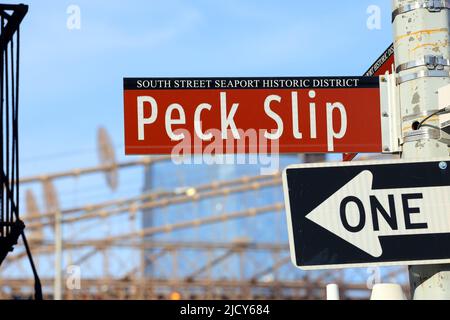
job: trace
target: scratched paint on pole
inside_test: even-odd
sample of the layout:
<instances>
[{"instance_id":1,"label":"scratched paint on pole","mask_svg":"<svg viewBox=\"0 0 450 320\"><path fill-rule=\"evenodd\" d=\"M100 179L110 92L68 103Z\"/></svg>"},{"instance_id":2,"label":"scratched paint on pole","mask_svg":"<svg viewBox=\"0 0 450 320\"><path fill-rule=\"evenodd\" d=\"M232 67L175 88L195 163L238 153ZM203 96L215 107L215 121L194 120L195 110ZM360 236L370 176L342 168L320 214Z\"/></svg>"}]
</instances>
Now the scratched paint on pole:
<instances>
[{"instance_id":1,"label":"scratched paint on pole","mask_svg":"<svg viewBox=\"0 0 450 320\"><path fill-rule=\"evenodd\" d=\"M177 149L183 148L186 154L201 154L213 147L216 154L237 153L331 153L356 152L381 153L380 86L378 77L320 77L310 78L299 77L293 78L124 78L125 151L127 155L138 154L171 154Z\"/></svg>"},{"instance_id":2,"label":"scratched paint on pole","mask_svg":"<svg viewBox=\"0 0 450 320\"><path fill-rule=\"evenodd\" d=\"M450 262L450 222L449 218L450 206L450 159L432 160L421 162L403 160L303 165L288 167L284 173L283 179L292 262L303 270L354 267L445 263Z\"/></svg>"}]
</instances>

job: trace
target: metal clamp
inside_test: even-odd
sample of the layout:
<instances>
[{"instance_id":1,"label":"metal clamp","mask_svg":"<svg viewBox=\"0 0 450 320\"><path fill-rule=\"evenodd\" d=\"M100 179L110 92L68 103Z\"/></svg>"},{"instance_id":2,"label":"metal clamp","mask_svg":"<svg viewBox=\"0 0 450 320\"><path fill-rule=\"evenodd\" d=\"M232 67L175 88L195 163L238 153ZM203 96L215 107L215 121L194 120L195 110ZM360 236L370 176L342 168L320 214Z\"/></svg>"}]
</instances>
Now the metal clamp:
<instances>
[{"instance_id":1,"label":"metal clamp","mask_svg":"<svg viewBox=\"0 0 450 320\"><path fill-rule=\"evenodd\" d=\"M439 130L430 128L425 128L415 131L411 131L404 133L403 138L403 143L418 141L428 139L439 140L441 136Z\"/></svg>"},{"instance_id":2,"label":"metal clamp","mask_svg":"<svg viewBox=\"0 0 450 320\"><path fill-rule=\"evenodd\" d=\"M427 55L422 58L417 60L408 62L400 65L396 68L396 72L399 73L406 70L422 66L426 66L429 70L444 70L444 67L450 66L450 60L446 59L442 56Z\"/></svg>"},{"instance_id":3,"label":"metal clamp","mask_svg":"<svg viewBox=\"0 0 450 320\"><path fill-rule=\"evenodd\" d=\"M450 76L450 75L449 71L443 70L423 70L416 73L413 73L398 77L396 81L398 85L410 81L422 78L433 77L438 77L449 78Z\"/></svg>"},{"instance_id":4,"label":"metal clamp","mask_svg":"<svg viewBox=\"0 0 450 320\"><path fill-rule=\"evenodd\" d=\"M430 12L439 12L444 9L450 9L450 1L446 0L427 0L425 1L419 1L401 6L394 10L392 14L392 23L398 15L406 13L414 10L421 9L426 9Z\"/></svg>"}]
</instances>

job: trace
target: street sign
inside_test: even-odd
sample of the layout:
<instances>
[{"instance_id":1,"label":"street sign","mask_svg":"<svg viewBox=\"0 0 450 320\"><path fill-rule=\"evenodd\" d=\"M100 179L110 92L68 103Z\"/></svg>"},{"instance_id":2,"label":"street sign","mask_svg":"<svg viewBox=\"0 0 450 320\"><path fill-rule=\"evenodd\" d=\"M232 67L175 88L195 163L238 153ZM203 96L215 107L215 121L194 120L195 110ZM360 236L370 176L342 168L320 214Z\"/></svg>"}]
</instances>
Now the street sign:
<instances>
[{"instance_id":1,"label":"street sign","mask_svg":"<svg viewBox=\"0 0 450 320\"><path fill-rule=\"evenodd\" d=\"M395 63L394 50L394 46L392 43L382 54L369 69L365 72L364 76L379 76L384 75L387 73L391 74L393 70Z\"/></svg>"},{"instance_id":2,"label":"street sign","mask_svg":"<svg viewBox=\"0 0 450 320\"><path fill-rule=\"evenodd\" d=\"M184 154L199 154L213 150L212 154L269 152L276 153L332 153L357 152L378 153L382 152L382 134L380 108L380 81L378 77L294 77L290 78L124 78L125 146L126 154L170 154L182 152Z\"/></svg>"},{"instance_id":3,"label":"street sign","mask_svg":"<svg viewBox=\"0 0 450 320\"><path fill-rule=\"evenodd\" d=\"M410 162L403 160L381 161L369 161L353 163L336 163L291 166L284 171L283 179L292 262L303 270L392 265L412 265L446 263L450 262L450 180L450 159L419 162Z\"/></svg>"}]
</instances>

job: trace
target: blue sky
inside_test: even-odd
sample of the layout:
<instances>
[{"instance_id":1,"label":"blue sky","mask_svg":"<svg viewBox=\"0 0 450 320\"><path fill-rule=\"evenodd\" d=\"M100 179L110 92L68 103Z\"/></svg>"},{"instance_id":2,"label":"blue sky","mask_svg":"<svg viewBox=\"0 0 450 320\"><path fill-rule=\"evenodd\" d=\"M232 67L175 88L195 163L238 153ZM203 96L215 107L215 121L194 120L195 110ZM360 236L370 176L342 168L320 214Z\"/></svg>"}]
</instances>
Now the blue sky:
<instances>
[{"instance_id":1,"label":"blue sky","mask_svg":"<svg viewBox=\"0 0 450 320\"><path fill-rule=\"evenodd\" d=\"M123 126L122 77L129 76L258 76L360 75L391 42L390 0L296 1L237 0L157 1L78 0L70 1L38 0L28 2L30 9L22 28L21 93L21 136L22 174L27 175L95 164L95 142L96 128L101 125L107 127L118 149L118 156L123 159ZM370 30L365 26L368 16L366 12L368 5L377 5L381 8L382 30ZM70 4L78 5L81 11L81 30L70 30L66 27L67 9Z\"/></svg>"}]
</instances>

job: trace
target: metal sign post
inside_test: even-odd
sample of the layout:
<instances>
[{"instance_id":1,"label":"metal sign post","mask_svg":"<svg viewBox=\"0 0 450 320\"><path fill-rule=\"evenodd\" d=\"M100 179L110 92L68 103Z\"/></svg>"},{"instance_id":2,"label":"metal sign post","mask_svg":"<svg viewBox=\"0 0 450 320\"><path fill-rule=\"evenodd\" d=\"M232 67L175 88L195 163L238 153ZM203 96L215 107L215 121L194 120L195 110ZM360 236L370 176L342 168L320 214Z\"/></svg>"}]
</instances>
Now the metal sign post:
<instances>
[{"instance_id":1,"label":"metal sign post","mask_svg":"<svg viewBox=\"0 0 450 320\"><path fill-rule=\"evenodd\" d=\"M393 26L396 70L398 74L397 83L399 88L402 119L403 159L424 159L438 157L449 157L448 145L442 142L438 116L428 117L436 113L439 107L438 96L438 90L450 83L449 70L449 5L448 1L419 1L393 0ZM428 266L409 266L411 290L414 299L450 299L450 265L432 265Z\"/></svg>"}]
</instances>

